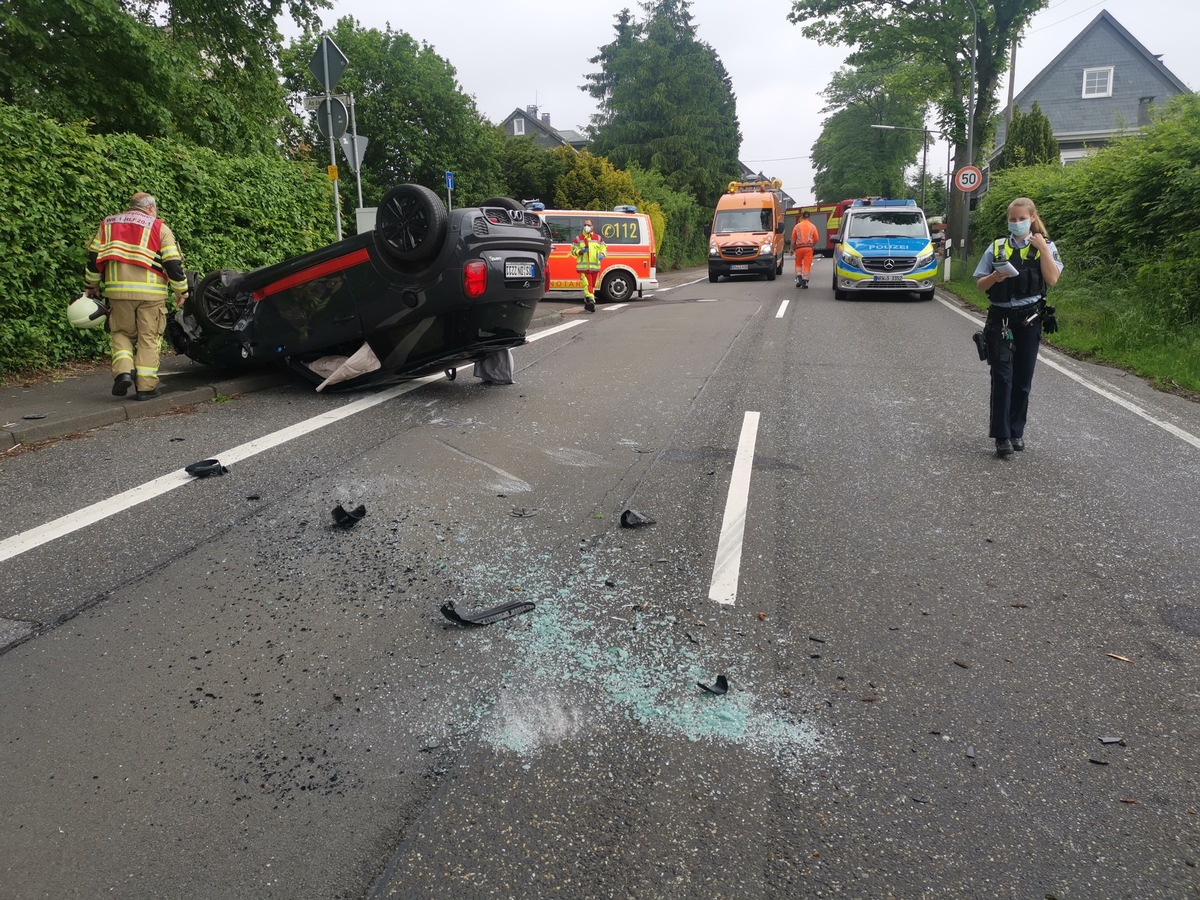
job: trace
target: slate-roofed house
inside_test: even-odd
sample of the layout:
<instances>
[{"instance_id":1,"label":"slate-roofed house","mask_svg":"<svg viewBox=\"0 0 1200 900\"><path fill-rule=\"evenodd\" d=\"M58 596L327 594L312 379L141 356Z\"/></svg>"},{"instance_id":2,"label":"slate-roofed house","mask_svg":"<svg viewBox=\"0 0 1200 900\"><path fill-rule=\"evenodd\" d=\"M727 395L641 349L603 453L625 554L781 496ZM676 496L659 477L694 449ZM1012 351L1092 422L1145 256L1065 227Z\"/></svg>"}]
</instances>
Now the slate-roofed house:
<instances>
[{"instance_id":1,"label":"slate-roofed house","mask_svg":"<svg viewBox=\"0 0 1200 900\"><path fill-rule=\"evenodd\" d=\"M1027 113L1035 100L1050 122L1064 163L1071 164L1118 135L1149 123L1150 109L1182 93L1190 93L1190 89L1107 11L1102 11L1013 99L1014 106ZM1004 142L1006 115L1002 113L996 136L993 160Z\"/></svg>"},{"instance_id":2,"label":"slate-roofed house","mask_svg":"<svg viewBox=\"0 0 1200 900\"><path fill-rule=\"evenodd\" d=\"M577 151L586 148L588 140L577 131L566 129L561 130L553 128L550 123L550 115L546 113L539 114L538 106L531 105L523 109L515 109L501 124L506 134L511 137L520 137L524 136L532 138L535 144L545 149L551 149L561 146L571 146Z\"/></svg>"}]
</instances>

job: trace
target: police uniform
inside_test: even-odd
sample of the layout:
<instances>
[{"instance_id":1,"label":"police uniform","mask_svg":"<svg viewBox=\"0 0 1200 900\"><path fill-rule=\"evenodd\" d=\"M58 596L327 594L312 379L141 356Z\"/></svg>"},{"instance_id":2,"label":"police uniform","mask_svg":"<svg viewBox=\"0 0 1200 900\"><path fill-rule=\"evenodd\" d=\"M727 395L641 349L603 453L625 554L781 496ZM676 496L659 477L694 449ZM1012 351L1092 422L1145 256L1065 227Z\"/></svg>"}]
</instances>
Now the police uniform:
<instances>
[{"instance_id":1,"label":"police uniform","mask_svg":"<svg viewBox=\"0 0 1200 900\"><path fill-rule=\"evenodd\" d=\"M120 214L105 218L89 245L85 281L88 289L97 289L103 282L106 300L110 301L109 328L111 335L114 395L123 396L135 382L138 399L147 399L157 393L161 339L166 325L166 300L170 289L181 300L188 290L181 255L175 237L163 220L131 204L131 208Z\"/></svg>"},{"instance_id":2,"label":"police uniform","mask_svg":"<svg viewBox=\"0 0 1200 900\"><path fill-rule=\"evenodd\" d=\"M981 278L992 273L995 265L1007 261L1018 270L1018 274L998 282L988 290L989 305L984 330L991 376L989 436L997 440L1022 441L1027 418L1029 398L1042 330L1042 317L1039 313L1039 305L1043 305L1047 286L1041 270L1041 256L1027 234L1022 240L1009 236L995 240L988 247L974 273L974 277ZM1047 240L1047 249L1060 273L1063 267L1054 243Z\"/></svg>"}]
</instances>

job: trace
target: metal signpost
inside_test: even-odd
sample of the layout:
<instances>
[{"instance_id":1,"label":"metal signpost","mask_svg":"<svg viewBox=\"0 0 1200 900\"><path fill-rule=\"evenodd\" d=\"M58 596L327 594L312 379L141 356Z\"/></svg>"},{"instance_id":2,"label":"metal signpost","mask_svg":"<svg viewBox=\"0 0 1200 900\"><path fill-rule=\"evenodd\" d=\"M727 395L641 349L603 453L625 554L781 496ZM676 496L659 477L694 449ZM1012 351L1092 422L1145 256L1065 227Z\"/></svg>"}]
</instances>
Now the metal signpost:
<instances>
[{"instance_id":1,"label":"metal signpost","mask_svg":"<svg viewBox=\"0 0 1200 900\"><path fill-rule=\"evenodd\" d=\"M309 63L309 68L324 88L325 97L317 116L319 130L330 139L330 165L329 169L333 190L337 238L342 240L342 226L336 162L335 144L346 129L346 108L343 102L332 97L331 93L349 61L329 36L324 35Z\"/></svg>"},{"instance_id":2,"label":"metal signpost","mask_svg":"<svg viewBox=\"0 0 1200 900\"><path fill-rule=\"evenodd\" d=\"M448 210L452 209L452 192L454 188L455 179L453 171L445 171L445 180L447 191L447 206Z\"/></svg>"}]
</instances>

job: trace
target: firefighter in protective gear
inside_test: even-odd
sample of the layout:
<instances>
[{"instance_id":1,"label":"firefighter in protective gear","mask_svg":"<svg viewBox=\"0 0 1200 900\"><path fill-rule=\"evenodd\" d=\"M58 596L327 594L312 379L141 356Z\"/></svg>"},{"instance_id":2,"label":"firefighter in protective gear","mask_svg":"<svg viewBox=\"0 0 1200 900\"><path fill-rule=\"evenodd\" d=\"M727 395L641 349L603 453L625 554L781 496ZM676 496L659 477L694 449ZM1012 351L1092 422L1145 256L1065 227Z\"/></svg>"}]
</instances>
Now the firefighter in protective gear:
<instances>
[{"instance_id":1,"label":"firefighter in protective gear","mask_svg":"<svg viewBox=\"0 0 1200 900\"><path fill-rule=\"evenodd\" d=\"M595 311L595 289L600 268L607 252L607 246L600 236L592 230L592 223L590 219L584 221L582 230L572 243L571 254L576 259L576 269L580 276L580 282L585 294L585 310L590 313Z\"/></svg>"},{"instance_id":2,"label":"firefighter in protective gear","mask_svg":"<svg viewBox=\"0 0 1200 900\"><path fill-rule=\"evenodd\" d=\"M136 384L136 400L147 400L158 396L159 353L167 315L166 302L169 292L174 292L177 304L181 305L189 292L181 254L172 231L157 215L157 203L152 195L140 192L134 194L125 212L105 218L88 246L88 260L85 272L85 291L89 297L99 298L101 284L110 309L109 320L112 350L113 396L123 396Z\"/></svg>"},{"instance_id":3,"label":"firefighter in protective gear","mask_svg":"<svg viewBox=\"0 0 1200 900\"><path fill-rule=\"evenodd\" d=\"M801 213L801 219L794 228L792 234L792 243L795 256L796 286L808 289L814 248L819 239L819 232L817 228L810 220L810 213L806 211Z\"/></svg>"}]
</instances>

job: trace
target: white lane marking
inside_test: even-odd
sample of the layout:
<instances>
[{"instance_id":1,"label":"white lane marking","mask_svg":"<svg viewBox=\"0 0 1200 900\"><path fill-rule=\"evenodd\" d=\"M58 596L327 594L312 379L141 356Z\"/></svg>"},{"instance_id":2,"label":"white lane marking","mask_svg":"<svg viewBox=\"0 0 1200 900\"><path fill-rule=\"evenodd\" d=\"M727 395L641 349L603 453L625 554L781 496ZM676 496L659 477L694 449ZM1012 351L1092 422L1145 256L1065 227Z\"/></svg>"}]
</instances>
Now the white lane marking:
<instances>
[{"instance_id":1,"label":"white lane marking","mask_svg":"<svg viewBox=\"0 0 1200 900\"><path fill-rule=\"evenodd\" d=\"M733 604L736 600L739 578L748 495L760 415L758 411L746 411L744 418L733 468L708 597L721 604Z\"/></svg>"},{"instance_id":2,"label":"white lane marking","mask_svg":"<svg viewBox=\"0 0 1200 900\"><path fill-rule=\"evenodd\" d=\"M623 308L629 304L622 303L615 305L608 305L606 303L603 307L604 310L609 312L619 310Z\"/></svg>"},{"instance_id":3,"label":"white lane marking","mask_svg":"<svg viewBox=\"0 0 1200 900\"><path fill-rule=\"evenodd\" d=\"M1200 437L1191 433L1153 415L1139 404L1121 397L1099 385L1050 357L1043 346L1039 351L1039 360L1091 391L1138 416L1200 450ZM976 324L982 326L981 318L938 297L938 302Z\"/></svg>"},{"instance_id":4,"label":"white lane marking","mask_svg":"<svg viewBox=\"0 0 1200 900\"><path fill-rule=\"evenodd\" d=\"M775 317L778 318L783 318L790 301L789 299L784 299L781 303Z\"/></svg>"},{"instance_id":5,"label":"white lane marking","mask_svg":"<svg viewBox=\"0 0 1200 900\"><path fill-rule=\"evenodd\" d=\"M668 287L663 287L656 290L656 293L662 293L701 282L705 280L707 276L691 281Z\"/></svg>"},{"instance_id":6,"label":"white lane marking","mask_svg":"<svg viewBox=\"0 0 1200 900\"><path fill-rule=\"evenodd\" d=\"M0 541L0 563L164 494L194 480L193 476L180 469L32 529ZM228 450L216 455L224 466L241 461L442 379L445 374L436 374L395 386ZM583 321L572 321L528 335L528 341L532 342L583 324Z\"/></svg>"}]
</instances>

